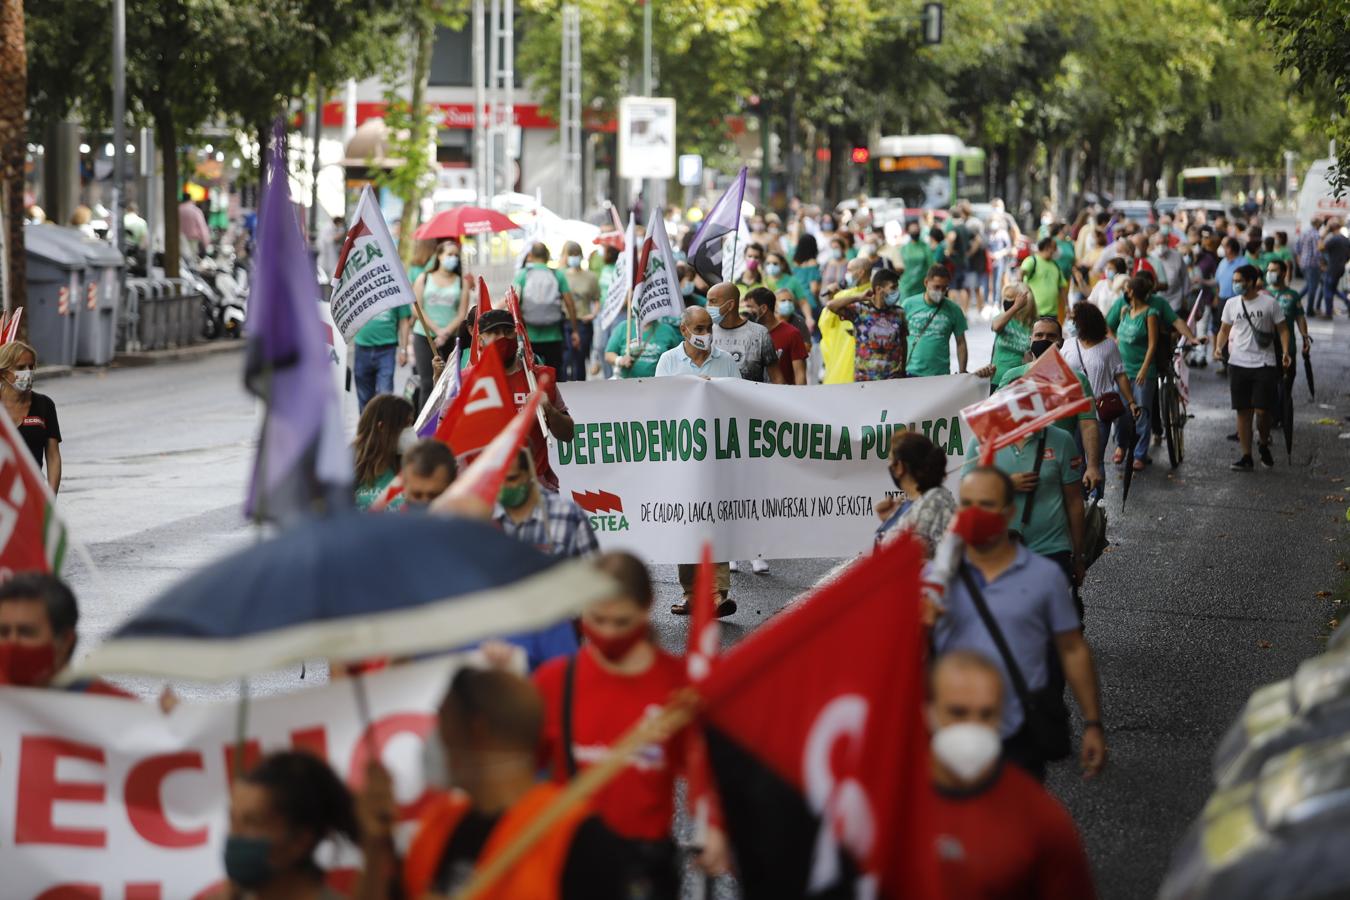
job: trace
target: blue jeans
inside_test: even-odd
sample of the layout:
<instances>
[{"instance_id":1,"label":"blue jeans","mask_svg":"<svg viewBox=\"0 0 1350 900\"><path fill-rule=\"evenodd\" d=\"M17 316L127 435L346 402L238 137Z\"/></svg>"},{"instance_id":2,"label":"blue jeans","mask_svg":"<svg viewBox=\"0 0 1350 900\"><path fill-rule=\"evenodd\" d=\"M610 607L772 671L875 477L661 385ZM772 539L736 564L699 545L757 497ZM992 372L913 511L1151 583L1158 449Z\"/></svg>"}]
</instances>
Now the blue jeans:
<instances>
[{"instance_id":1,"label":"blue jeans","mask_svg":"<svg viewBox=\"0 0 1350 900\"><path fill-rule=\"evenodd\" d=\"M392 393L397 356L397 344L369 347L356 345L353 370L358 402L358 412L363 411L366 404L378 393Z\"/></svg>"},{"instance_id":2,"label":"blue jeans","mask_svg":"<svg viewBox=\"0 0 1350 900\"><path fill-rule=\"evenodd\" d=\"M1334 314L1335 297L1340 296L1342 300L1347 302L1348 311L1350 311L1350 301L1342 294L1337 289L1344 270L1334 272L1328 269L1324 274L1322 299L1325 303L1326 311L1328 318Z\"/></svg>"},{"instance_id":3,"label":"blue jeans","mask_svg":"<svg viewBox=\"0 0 1350 900\"><path fill-rule=\"evenodd\" d=\"M1321 297L1324 280L1323 273L1316 269L1309 269L1305 277L1305 285L1300 298L1305 301L1303 305L1308 315L1317 315L1318 303Z\"/></svg>"},{"instance_id":4,"label":"blue jeans","mask_svg":"<svg viewBox=\"0 0 1350 900\"><path fill-rule=\"evenodd\" d=\"M1132 390L1135 402L1142 412L1138 419L1134 420L1137 433L1137 438L1133 452L1133 458L1142 461L1147 456L1152 430L1150 411L1153 397L1156 391L1157 382L1155 378L1148 378L1142 386L1135 384L1131 378ZM1122 448L1123 432L1121 422L1129 414L1128 409L1116 426L1116 444Z\"/></svg>"}]
</instances>

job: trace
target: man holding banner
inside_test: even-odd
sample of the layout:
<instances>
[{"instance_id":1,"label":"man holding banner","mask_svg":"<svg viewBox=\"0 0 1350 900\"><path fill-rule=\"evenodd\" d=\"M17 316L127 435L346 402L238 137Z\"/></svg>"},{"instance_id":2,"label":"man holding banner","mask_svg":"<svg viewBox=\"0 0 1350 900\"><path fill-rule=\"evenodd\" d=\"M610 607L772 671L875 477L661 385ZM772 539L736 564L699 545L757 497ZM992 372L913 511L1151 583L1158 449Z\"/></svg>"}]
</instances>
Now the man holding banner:
<instances>
[{"instance_id":1,"label":"man holding banner","mask_svg":"<svg viewBox=\"0 0 1350 900\"><path fill-rule=\"evenodd\" d=\"M686 309L682 318L681 331L685 342L662 355L655 375L662 376L695 374L705 378L741 378L741 369L730 355L713 346L712 321L708 311L702 307L693 306ZM730 583L730 562L718 562L715 567L717 597L716 612L719 617L733 615L738 607L729 597ZM688 615L691 609L691 599L697 572L697 564L678 564L678 573L684 597L670 609L674 615ZM720 287L735 288L724 282Z\"/></svg>"}]
</instances>

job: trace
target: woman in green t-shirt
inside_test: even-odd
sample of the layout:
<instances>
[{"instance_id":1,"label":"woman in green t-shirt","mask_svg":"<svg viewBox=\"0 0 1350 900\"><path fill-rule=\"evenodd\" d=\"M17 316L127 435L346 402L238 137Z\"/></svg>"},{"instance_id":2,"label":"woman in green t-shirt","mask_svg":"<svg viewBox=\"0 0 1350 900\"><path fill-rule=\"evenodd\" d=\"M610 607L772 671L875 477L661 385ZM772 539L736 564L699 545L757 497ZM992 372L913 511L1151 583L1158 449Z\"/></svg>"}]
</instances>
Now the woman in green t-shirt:
<instances>
[{"instance_id":1,"label":"woman in green t-shirt","mask_svg":"<svg viewBox=\"0 0 1350 900\"><path fill-rule=\"evenodd\" d=\"M1116 332L1116 338L1127 377L1132 381L1135 402L1140 409L1147 410L1151 408L1157 377L1155 359L1160 341L1159 315L1149 304L1148 300L1152 285L1149 279L1136 276L1129 279L1126 286L1126 299L1129 305L1122 313ZM1136 471L1144 469L1151 431L1150 415L1142 415L1137 422L1137 440L1134 447L1132 465ZM1117 449L1113 458L1117 464L1123 461L1125 450L1121 444L1120 419L1117 423Z\"/></svg>"},{"instance_id":2,"label":"woman in green t-shirt","mask_svg":"<svg viewBox=\"0 0 1350 900\"><path fill-rule=\"evenodd\" d=\"M1009 283L1002 291L1002 312L992 320L991 328L995 335L992 363L995 369L991 383L996 386L1001 383L1003 372L1025 363L1025 353L1030 349L1032 328L1036 317L1036 306L1034 297L1026 283Z\"/></svg>"},{"instance_id":3,"label":"woman in green t-shirt","mask_svg":"<svg viewBox=\"0 0 1350 900\"><path fill-rule=\"evenodd\" d=\"M412 430L415 412L411 404L402 398L392 394L379 394L368 402L359 419L353 447L355 459L355 502L358 509L366 510L382 496L399 472L401 454L416 441L416 435Z\"/></svg>"},{"instance_id":4,"label":"woman in green t-shirt","mask_svg":"<svg viewBox=\"0 0 1350 900\"><path fill-rule=\"evenodd\" d=\"M440 243L424 272L413 281L414 295L434 331L428 340L427 331L419 317L414 316L413 333L418 336L413 341L419 403L429 397L433 387L432 344L436 346L436 352L442 359L448 353L467 311L470 292L463 290L466 282L461 269L461 248L456 240L447 240Z\"/></svg>"}]
</instances>

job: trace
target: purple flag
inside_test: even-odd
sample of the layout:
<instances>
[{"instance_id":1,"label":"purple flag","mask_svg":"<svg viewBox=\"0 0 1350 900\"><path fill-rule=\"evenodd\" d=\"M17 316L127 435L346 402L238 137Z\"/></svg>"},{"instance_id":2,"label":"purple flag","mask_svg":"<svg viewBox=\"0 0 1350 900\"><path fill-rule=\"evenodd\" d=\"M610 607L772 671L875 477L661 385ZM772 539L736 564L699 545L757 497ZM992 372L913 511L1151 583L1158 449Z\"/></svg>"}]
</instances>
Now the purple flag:
<instances>
[{"instance_id":1,"label":"purple flag","mask_svg":"<svg viewBox=\"0 0 1350 900\"><path fill-rule=\"evenodd\" d=\"M721 197L705 217L689 246L688 258L695 270L710 287L724 280L722 255L725 236L736 232L739 226L746 181L747 169L743 166L736 180Z\"/></svg>"},{"instance_id":2,"label":"purple flag","mask_svg":"<svg viewBox=\"0 0 1350 900\"><path fill-rule=\"evenodd\" d=\"M245 374L245 386L267 405L245 507L245 514L257 520L290 523L305 515L350 507L353 469L349 450L343 438L340 412L329 371L328 340L317 308L322 299L312 261L289 193L284 126L280 118L274 128L273 147L266 160L269 171L260 204L256 239L255 272L244 330L248 341Z\"/></svg>"}]
</instances>

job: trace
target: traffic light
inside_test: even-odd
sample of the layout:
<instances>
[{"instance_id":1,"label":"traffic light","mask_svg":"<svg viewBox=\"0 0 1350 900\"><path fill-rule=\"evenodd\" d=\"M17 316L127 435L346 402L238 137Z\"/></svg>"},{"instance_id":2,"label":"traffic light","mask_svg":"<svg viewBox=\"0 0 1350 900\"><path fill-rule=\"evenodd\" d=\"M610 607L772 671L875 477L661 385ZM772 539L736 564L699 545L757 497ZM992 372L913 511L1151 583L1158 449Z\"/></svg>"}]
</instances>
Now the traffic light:
<instances>
[{"instance_id":1,"label":"traffic light","mask_svg":"<svg viewBox=\"0 0 1350 900\"><path fill-rule=\"evenodd\" d=\"M862 165L868 163L870 159L870 150L866 147L853 147L850 158L852 163Z\"/></svg>"}]
</instances>

